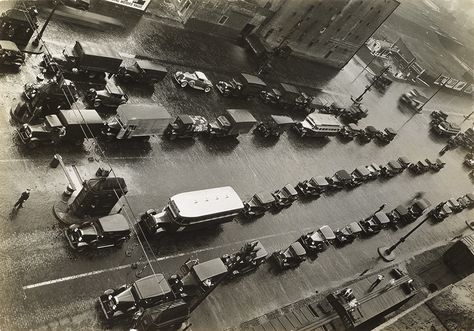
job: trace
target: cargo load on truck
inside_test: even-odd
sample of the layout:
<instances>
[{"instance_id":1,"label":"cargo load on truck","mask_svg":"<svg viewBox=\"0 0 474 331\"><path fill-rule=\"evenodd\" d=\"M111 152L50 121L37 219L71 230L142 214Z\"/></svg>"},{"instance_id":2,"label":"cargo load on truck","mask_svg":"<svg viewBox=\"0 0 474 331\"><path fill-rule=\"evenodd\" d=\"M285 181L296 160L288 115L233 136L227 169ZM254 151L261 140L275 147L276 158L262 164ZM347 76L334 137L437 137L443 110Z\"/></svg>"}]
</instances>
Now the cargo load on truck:
<instances>
[{"instance_id":1,"label":"cargo load on truck","mask_svg":"<svg viewBox=\"0 0 474 331\"><path fill-rule=\"evenodd\" d=\"M250 112L244 109L227 109L226 114L218 117L216 121L209 123L209 133L210 137L236 137L240 134L244 134L250 132L257 122L256 120Z\"/></svg>"}]
</instances>

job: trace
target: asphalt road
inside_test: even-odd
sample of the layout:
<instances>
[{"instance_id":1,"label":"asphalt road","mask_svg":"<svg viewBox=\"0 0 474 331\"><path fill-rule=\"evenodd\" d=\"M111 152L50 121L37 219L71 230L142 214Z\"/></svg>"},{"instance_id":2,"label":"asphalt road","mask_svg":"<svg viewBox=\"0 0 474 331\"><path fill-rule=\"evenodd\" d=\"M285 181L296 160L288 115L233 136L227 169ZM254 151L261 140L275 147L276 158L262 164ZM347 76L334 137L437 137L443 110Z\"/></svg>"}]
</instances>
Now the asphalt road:
<instances>
[{"instance_id":1,"label":"asphalt road","mask_svg":"<svg viewBox=\"0 0 474 331\"><path fill-rule=\"evenodd\" d=\"M85 179L92 175L100 164L87 159L91 154L86 145L75 149L69 146L45 147L32 152L25 149L15 137L14 128L9 119L9 108L18 101L24 83L33 81L38 71L39 56L30 56L20 73L0 75L0 103L2 110L0 120L0 216L0 252L2 259L0 272L0 327L11 330L44 329L100 330L104 328L95 301L104 290L137 279L130 263L142 261L144 253L134 236L122 249L105 250L97 253L78 254L70 250L62 233L63 229L52 213L52 207L68 183L60 168L51 169L48 165L53 153L60 153L67 164L75 164ZM110 162L118 176L125 178L129 191L127 195L132 210L124 209L132 222L138 213L165 205L169 196L185 191L231 185L244 200L261 190L272 191L315 175L329 175L340 169L351 169L374 162L383 163L404 154L413 160L436 157L445 142L428 133L429 109L447 110L454 121L462 122L462 115L472 112L472 99L439 93L420 115L416 116L402 128L393 142L384 148L375 144L344 143L335 138L328 140L301 140L291 132L284 134L276 144L269 144L251 135L242 135L237 142L200 140L171 142L153 137L148 144L110 143L101 145L107 157L100 160ZM309 202L299 202L277 214L269 214L252 222L231 222L217 229L146 243L145 252L154 262L143 273L160 272L170 275L189 257L197 257L203 261L238 249L246 241L259 238L269 252L285 247L305 232L326 224L336 228L367 216L382 204L387 203L386 210L408 201L420 190L434 203L472 191L473 187L462 164L463 152L456 150L442 157L448 163L440 173L415 176L406 173L386 181L374 181L351 191L344 191ZM255 317L353 277L365 269L378 267L376 248L396 241L407 229L396 231L387 230L370 239L357 241L342 249L331 248L313 261L307 261L295 270L278 273L266 263L256 272L217 288L192 315L193 330L218 330ZM102 33L72 28L52 22L44 37L53 52L77 39L111 43L128 54L139 54L166 60L168 70L210 68L206 72L213 81L230 77L228 73L241 68L250 71L255 67L242 49L227 43L158 24L148 19L144 19L128 30ZM213 119L227 108L246 107L259 119L282 112L257 102L222 98L216 91L207 94L175 87L170 75L150 89L124 87L133 102L160 102L173 114L199 114ZM311 73L328 71L315 65L306 69L308 75L298 74L303 69L295 66L293 76L285 75L289 81L300 81L325 91L336 100L347 104L350 94L357 96L367 83L364 76L351 83L362 67L352 61L345 69L336 74L315 76ZM399 128L412 114L397 108L398 96L412 87L395 82L384 96L370 91L363 100L371 114L359 124ZM465 228L464 220L474 215L465 211L436 226L428 223L398 250L400 260L452 238ZM26 187L32 187L31 197L14 217L9 213L13 204ZM116 325L114 329L126 329L127 325ZM133 253L129 258L125 253L128 249ZM301 114L289 114L299 119Z\"/></svg>"}]
</instances>

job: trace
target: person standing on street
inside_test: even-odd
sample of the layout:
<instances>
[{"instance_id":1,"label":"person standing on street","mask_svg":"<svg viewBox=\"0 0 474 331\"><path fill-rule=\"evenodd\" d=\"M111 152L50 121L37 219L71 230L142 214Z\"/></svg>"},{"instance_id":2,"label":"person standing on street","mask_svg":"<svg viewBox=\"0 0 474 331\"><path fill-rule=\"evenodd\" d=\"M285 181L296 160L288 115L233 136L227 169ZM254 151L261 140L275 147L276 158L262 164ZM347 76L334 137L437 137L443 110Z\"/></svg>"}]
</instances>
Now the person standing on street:
<instances>
[{"instance_id":1,"label":"person standing on street","mask_svg":"<svg viewBox=\"0 0 474 331\"><path fill-rule=\"evenodd\" d=\"M21 195L18 200L14 205L14 209L18 209L23 207L23 203L29 198L31 189L27 188Z\"/></svg>"}]
</instances>

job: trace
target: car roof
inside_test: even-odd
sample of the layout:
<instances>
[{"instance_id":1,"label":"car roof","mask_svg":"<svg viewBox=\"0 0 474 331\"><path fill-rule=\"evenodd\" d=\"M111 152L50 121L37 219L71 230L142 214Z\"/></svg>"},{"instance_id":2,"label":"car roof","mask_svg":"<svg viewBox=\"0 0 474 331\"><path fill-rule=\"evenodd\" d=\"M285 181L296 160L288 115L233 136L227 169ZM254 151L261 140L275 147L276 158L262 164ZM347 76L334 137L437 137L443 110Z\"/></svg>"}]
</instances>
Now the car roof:
<instances>
[{"instance_id":1,"label":"car roof","mask_svg":"<svg viewBox=\"0 0 474 331\"><path fill-rule=\"evenodd\" d=\"M161 119L171 119L171 116L168 112L163 106L155 104L130 104L126 103L118 106L117 110L117 114L124 123L131 120L142 119L154 120Z\"/></svg>"},{"instance_id":2,"label":"car roof","mask_svg":"<svg viewBox=\"0 0 474 331\"><path fill-rule=\"evenodd\" d=\"M395 211L401 215L404 215L408 214L408 210L405 206L401 205L400 205L395 208Z\"/></svg>"},{"instance_id":3,"label":"car roof","mask_svg":"<svg viewBox=\"0 0 474 331\"><path fill-rule=\"evenodd\" d=\"M373 126L368 126L367 125L366 130L371 132L375 132L380 131Z\"/></svg>"},{"instance_id":4,"label":"car roof","mask_svg":"<svg viewBox=\"0 0 474 331\"><path fill-rule=\"evenodd\" d=\"M318 231L321 233L326 240L330 240L335 239L335 236L333 230L327 225L323 225L325 226L320 227Z\"/></svg>"},{"instance_id":5,"label":"car roof","mask_svg":"<svg viewBox=\"0 0 474 331\"><path fill-rule=\"evenodd\" d=\"M335 175L337 177L344 180L347 180L352 178L350 174L345 170L340 170L336 172Z\"/></svg>"},{"instance_id":6,"label":"car roof","mask_svg":"<svg viewBox=\"0 0 474 331\"><path fill-rule=\"evenodd\" d=\"M354 170L364 176L366 176L370 175L370 171L365 166L362 166L358 167Z\"/></svg>"},{"instance_id":7,"label":"car roof","mask_svg":"<svg viewBox=\"0 0 474 331\"><path fill-rule=\"evenodd\" d=\"M102 217L97 220L101 227L104 232L121 232L130 231L130 227L128 222L126 218L121 214L116 214L112 215L109 215Z\"/></svg>"},{"instance_id":8,"label":"car roof","mask_svg":"<svg viewBox=\"0 0 474 331\"><path fill-rule=\"evenodd\" d=\"M312 177L311 179L315 184L323 186L325 185L329 185L328 181L327 180L324 176L314 176L316 177Z\"/></svg>"},{"instance_id":9,"label":"car roof","mask_svg":"<svg viewBox=\"0 0 474 331\"><path fill-rule=\"evenodd\" d=\"M200 71L196 71L194 72L197 77L202 80L208 80L207 76L202 72Z\"/></svg>"},{"instance_id":10,"label":"car roof","mask_svg":"<svg viewBox=\"0 0 474 331\"><path fill-rule=\"evenodd\" d=\"M184 124L193 124L194 122L193 118L189 115L183 114L181 115L178 116L178 117L183 123Z\"/></svg>"},{"instance_id":11,"label":"car roof","mask_svg":"<svg viewBox=\"0 0 474 331\"><path fill-rule=\"evenodd\" d=\"M216 258L211 260L204 262L198 264L193 267L193 270L199 281L202 282L210 278L221 275L227 272L228 270L226 266L220 258Z\"/></svg>"},{"instance_id":12,"label":"car roof","mask_svg":"<svg viewBox=\"0 0 474 331\"><path fill-rule=\"evenodd\" d=\"M392 135L396 135L397 132L392 128L390 127L388 127L384 129L386 132Z\"/></svg>"},{"instance_id":13,"label":"car roof","mask_svg":"<svg viewBox=\"0 0 474 331\"><path fill-rule=\"evenodd\" d=\"M401 164L396 160L392 160L388 162L388 165L393 168L398 169L402 168L401 167Z\"/></svg>"},{"instance_id":14,"label":"car roof","mask_svg":"<svg viewBox=\"0 0 474 331\"><path fill-rule=\"evenodd\" d=\"M324 239L321 234L317 231L314 231L311 235L310 237L312 239L310 240L317 241L323 242L324 240Z\"/></svg>"},{"instance_id":15,"label":"car roof","mask_svg":"<svg viewBox=\"0 0 474 331\"><path fill-rule=\"evenodd\" d=\"M293 124L295 121L291 118L287 116L274 115L270 115L274 122L280 125L287 124Z\"/></svg>"},{"instance_id":16,"label":"car roof","mask_svg":"<svg viewBox=\"0 0 474 331\"><path fill-rule=\"evenodd\" d=\"M115 84L110 81L108 81L106 85L106 90L110 93L116 95L123 95L124 93L120 86L119 86Z\"/></svg>"},{"instance_id":17,"label":"car roof","mask_svg":"<svg viewBox=\"0 0 474 331\"><path fill-rule=\"evenodd\" d=\"M298 242L293 242L290 246L298 256L306 255L306 251L302 245Z\"/></svg>"},{"instance_id":18,"label":"car roof","mask_svg":"<svg viewBox=\"0 0 474 331\"><path fill-rule=\"evenodd\" d=\"M4 49L10 51L20 52L19 48L17 46L14 42L7 40L0 40L0 49Z\"/></svg>"},{"instance_id":19,"label":"car roof","mask_svg":"<svg viewBox=\"0 0 474 331\"><path fill-rule=\"evenodd\" d=\"M294 86L290 84L284 83L280 83L280 87L281 86L283 91L288 93L292 93L299 94L299 93L298 89Z\"/></svg>"},{"instance_id":20,"label":"car roof","mask_svg":"<svg viewBox=\"0 0 474 331\"><path fill-rule=\"evenodd\" d=\"M361 227L360 226L357 222L351 222L348 226L350 229L352 233L357 233L362 231Z\"/></svg>"},{"instance_id":21,"label":"car roof","mask_svg":"<svg viewBox=\"0 0 474 331\"><path fill-rule=\"evenodd\" d=\"M241 75L244 81L248 84L256 85L267 86L267 85L263 80L256 76L250 74L242 73L241 74Z\"/></svg>"},{"instance_id":22,"label":"car roof","mask_svg":"<svg viewBox=\"0 0 474 331\"><path fill-rule=\"evenodd\" d=\"M292 195L296 195L298 194L296 190L293 185L289 184L286 184L281 190L281 191L285 190Z\"/></svg>"},{"instance_id":23,"label":"car roof","mask_svg":"<svg viewBox=\"0 0 474 331\"><path fill-rule=\"evenodd\" d=\"M407 157L405 156L400 156L399 159L400 160L405 163L411 163Z\"/></svg>"},{"instance_id":24,"label":"car roof","mask_svg":"<svg viewBox=\"0 0 474 331\"><path fill-rule=\"evenodd\" d=\"M260 203L265 204L273 203L275 200L275 199L271 193L264 191L263 191L255 194L254 196Z\"/></svg>"},{"instance_id":25,"label":"car roof","mask_svg":"<svg viewBox=\"0 0 474 331\"><path fill-rule=\"evenodd\" d=\"M355 131L357 131L361 129L354 123L349 123L347 126L351 129Z\"/></svg>"},{"instance_id":26,"label":"car roof","mask_svg":"<svg viewBox=\"0 0 474 331\"><path fill-rule=\"evenodd\" d=\"M384 224L390 223L390 219L388 217L384 212L380 211L375 214L374 217L379 223Z\"/></svg>"},{"instance_id":27,"label":"car roof","mask_svg":"<svg viewBox=\"0 0 474 331\"><path fill-rule=\"evenodd\" d=\"M237 211L243 208L243 204L240 198L233 188L229 186L223 187L181 193L170 197L170 199L178 210L179 216L186 218L194 218L212 214L220 213L233 210Z\"/></svg>"},{"instance_id":28,"label":"car roof","mask_svg":"<svg viewBox=\"0 0 474 331\"><path fill-rule=\"evenodd\" d=\"M447 202L454 206L460 205L459 204L459 202L454 198L450 198Z\"/></svg>"},{"instance_id":29,"label":"car roof","mask_svg":"<svg viewBox=\"0 0 474 331\"><path fill-rule=\"evenodd\" d=\"M467 193L466 196L468 199L473 200L474 200L474 193Z\"/></svg>"},{"instance_id":30,"label":"car roof","mask_svg":"<svg viewBox=\"0 0 474 331\"><path fill-rule=\"evenodd\" d=\"M142 278L138 280L134 283L134 287L141 300L142 299L146 299L160 296L165 295L171 292L171 289L163 274L155 274Z\"/></svg>"},{"instance_id":31,"label":"car roof","mask_svg":"<svg viewBox=\"0 0 474 331\"><path fill-rule=\"evenodd\" d=\"M52 128L59 127L63 126L57 115L47 115L46 114L45 119L50 127Z\"/></svg>"},{"instance_id":32,"label":"car roof","mask_svg":"<svg viewBox=\"0 0 474 331\"><path fill-rule=\"evenodd\" d=\"M413 203L413 205L422 210L424 210L431 206L431 202L426 199L422 198L417 200Z\"/></svg>"}]
</instances>

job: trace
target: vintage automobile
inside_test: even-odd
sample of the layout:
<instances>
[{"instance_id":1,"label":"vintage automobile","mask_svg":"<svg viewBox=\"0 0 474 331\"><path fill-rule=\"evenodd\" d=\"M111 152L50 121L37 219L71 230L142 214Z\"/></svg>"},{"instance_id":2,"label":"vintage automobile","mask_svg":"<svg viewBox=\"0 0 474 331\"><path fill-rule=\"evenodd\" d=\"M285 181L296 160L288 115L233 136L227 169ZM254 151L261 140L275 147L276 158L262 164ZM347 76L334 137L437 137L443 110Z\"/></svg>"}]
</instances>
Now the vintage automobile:
<instances>
[{"instance_id":1,"label":"vintage automobile","mask_svg":"<svg viewBox=\"0 0 474 331\"><path fill-rule=\"evenodd\" d=\"M430 168L429 164L425 161L423 160L421 160L416 163L412 163L408 168L412 173L417 174L421 174L429 171L430 169Z\"/></svg>"},{"instance_id":2,"label":"vintage automobile","mask_svg":"<svg viewBox=\"0 0 474 331\"><path fill-rule=\"evenodd\" d=\"M265 138L279 138L283 132L295 124L294 120L287 116L270 115L271 119L267 121L259 122L253 131L254 133L259 135Z\"/></svg>"},{"instance_id":3,"label":"vintage automobile","mask_svg":"<svg viewBox=\"0 0 474 331\"><path fill-rule=\"evenodd\" d=\"M169 301L174 295L168 283L163 274L153 274L142 278L131 284L125 284L116 289L107 289L99 298L99 302L106 319L107 320L114 320L120 318L138 320L146 309L157 305L163 302Z\"/></svg>"},{"instance_id":4,"label":"vintage automobile","mask_svg":"<svg viewBox=\"0 0 474 331\"><path fill-rule=\"evenodd\" d=\"M23 53L22 53L14 42L7 40L0 40L0 65L11 66L18 68L24 63L25 57Z\"/></svg>"},{"instance_id":5,"label":"vintage automobile","mask_svg":"<svg viewBox=\"0 0 474 331\"><path fill-rule=\"evenodd\" d=\"M288 248L272 253L272 257L280 269L286 269L293 268L299 266L302 262L306 260L306 256L307 254L304 248L300 242L294 242Z\"/></svg>"},{"instance_id":6,"label":"vintage automobile","mask_svg":"<svg viewBox=\"0 0 474 331\"><path fill-rule=\"evenodd\" d=\"M208 79L204 73L200 71L196 71L192 73L186 72L177 71L173 76L178 85L184 88L188 86L194 89L202 90L207 93L210 92L213 86L212 82Z\"/></svg>"},{"instance_id":7,"label":"vintage automobile","mask_svg":"<svg viewBox=\"0 0 474 331\"><path fill-rule=\"evenodd\" d=\"M242 213L245 217L252 218L263 216L265 212L271 209L275 205L276 200L273 194L266 192L259 192L254 195L250 200L244 203L244 208L242 211Z\"/></svg>"},{"instance_id":8,"label":"vintage automobile","mask_svg":"<svg viewBox=\"0 0 474 331\"><path fill-rule=\"evenodd\" d=\"M450 199L446 201L446 203L450 208L453 212L454 213L458 213L462 211L463 210L463 206L454 198L450 198Z\"/></svg>"},{"instance_id":9,"label":"vintage automobile","mask_svg":"<svg viewBox=\"0 0 474 331\"><path fill-rule=\"evenodd\" d=\"M381 131L377 129L373 126L367 126L361 133L358 137L360 141L365 143L369 142L376 137L381 134Z\"/></svg>"},{"instance_id":10,"label":"vintage automobile","mask_svg":"<svg viewBox=\"0 0 474 331\"><path fill-rule=\"evenodd\" d=\"M296 122L293 127L300 137L325 137L336 136L342 128L342 125L336 117L332 115L316 113L310 113L302 122Z\"/></svg>"},{"instance_id":11,"label":"vintage automobile","mask_svg":"<svg viewBox=\"0 0 474 331\"><path fill-rule=\"evenodd\" d=\"M436 222L440 222L442 221L452 214L453 212L449 205L445 202L440 202L434 209L430 210L429 214L432 220Z\"/></svg>"},{"instance_id":12,"label":"vintage automobile","mask_svg":"<svg viewBox=\"0 0 474 331\"><path fill-rule=\"evenodd\" d=\"M203 116L193 115L184 115L184 114L176 117L174 121L168 125L164 132L164 136L170 140L192 138L202 134L206 134L208 131L208 121Z\"/></svg>"},{"instance_id":13,"label":"vintage automobile","mask_svg":"<svg viewBox=\"0 0 474 331\"><path fill-rule=\"evenodd\" d=\"M351 174L351 175L356 183L360 185L361 184L369 180L371 175L371 174L367 167L363 166L359 166L361 167L357 167Z\"/></svg>"},{"instance_id":14,"label":"vintage automobile","mask_svg":"<svg viewBox=\"0 0 474 331\"><path fill-rule=\"evenodd\" d=\"M442 122L447 120L448 116L448 114L442 111L435 110L430 113L431 120L432 119L429 124L438 124Z\"/></svg>"},{"instance_id":15,"label":"vintage automobile","mask_svg":"<svg viewBox=\"0 0 474 331\"><path fill-rule=\"evenodd\" d=\"M325 241L327 245L329 245L333 243L336 238L334 233L330 226L326 225L324 225L318 229L318 232Z\"/></svg>"},{"instance_id":16,"label":"vintage automobile","mask_svg":"<svg viewBox=\"0 0 474 331\"><path fill-rule=\"evenodd\" d=\"M245 109L226 109L225 115L218 116L216 120L208 124L208 134L210 138L219 137L228 137L235 138L242 134L250 132L257 122L251 113Z\"/></svg>"},{"instance_id":17,"label":"vintage automobile","mask_svg":"<svg viewBox=\"0 0 474 331\"><path fill-rule=\"evenodd\" d=\"M399 103L403 105L405 105L414 110L418 112L422 110L423 105L428 101L428 98L415 89L401 95L399 99Z\"/></svg>"},{"instance_id":18,"label":"vintage automobile","mask_svg":"<svg viewBox=\"0 0 474 331\"><path fill-rule=\"evenodd\" d=\"M286 208L290 207L293 203L295 201L298 199L298 193L295 189L291 184L286 184L282 189L278 190L273 193L272 194L275 199L274 205L276 209Z\"/></svg>"},{"instance_id":19,"label":"vintage automobile","mask_svg":"<svg viewBox=\"0 0 474 331\"><path fill-rule=\"evenodd\" d=\"M321 234L317 231L313 231L302 235L298 240L298 241L303 247L307 254L311 256L315 256L319 253L324 251L327 247L327 243Z\"/></svg>"},{"instance_id":20,"label":"vintage automobile","mask_svg":"<svg viewBox=\"0 0 474 331\"><path fill-rule=\"evenodd\" d=\"M474 193L469 193L457 199L457 200L459 203L463 208L470 208L474 207Z\"/></svg>"},{"instance_id":21,"label":"vintage automobile","mask_svg":"<svg viewBox=\"0 0 474 331\"><path fill-rule=\"evenodd\" d=\"M445 168L444 167L446 163L441 160L441 159L438 158L434 161L429 160L431 159L425 159L425 161L428 165L430 169L436 172L437 172L443 168Z\"/></svg>"},{"instance_id":22,"label":"vintage automobile","mask_svg":"<svg viewBox=\"0 0 474 331\"><path fill-rule=\"evenodd\" d=\"M279 91L282 93L278 101L279 105L284 109L303 110L306 106L306 99L298 89L294 86L290 84L284 83L280 83Z\"/></svg>"},{"instance_id":23,"label":"vintage automobile","mask_svg":"<svg viewBox=\"0 0 474 331\"><path fill-rule=\"evenodd\" d=\"M221 257L221 259L231 273L229 274L229 278L232 278L249 273L257 269L259 265L263 264L267 258L268 254L264 247L260 242L261 241L256 240L256 241L247 242L240 250L232 254L226 254Z\"/></svg>"},{"instance_id":24,"label":"vintage automobile","mask_svg":"<svg viewBox=\"0 0 474 331\"><path fill-rule=\"evenodd\" d=\"M373 219L365 219L358 222L358 223L362 230L362 234L365 236L371 236L376 234L380 232L381 230L381 225L378 223Z\"/></svg>"},{"instance_id":25,"label":"vintage automobile","mask_svg":"<svg viewBox=\"0 0 474 331\"><path fill-rule=\"evenodd\" d=\"M259 77L244 73L242 73L235 78L232 78L229 82L225 81L219 81L216 85L216 87L223 96L234 97L250 98L259 96L262 90L267 90L267 85Z\"/></svg>"},{"instance_id":26,"label":"vintage automobile","mask_svg":"<svg viewBox=\"0 0 474 331\"><path fill-rule=\"evenodd\" d=\"M304 196L308 196L319 197L322 193L326 192L329 187L329 183L324 176L317 176L310 179L299 182L295 188L300 194Z\"/></svg>"},{"instance_id":27,"label":"vintage automobile","mask_svg":"<svg viewBox=\"0 0 474 331\"><path fill-rule=\"evenodd\" d=\"M387 144L391 142L396 137L397 133L395 130L389 127L388 127L376 134L375 138L381 143L383 144Z\"/></svg>"},{"instance_id":28,"label":"vintage automobile","mask_svg":"<svg viewBox=\"0 0 474 331\"><path fill-rule=\"evenodd\" d=\"M353 140L353 139L358 137L363 131L363 129L359 128L356 124L352 123L347 124L349 125L344 125L339 133L339 136L344 139L349 140Z\"/></svg>"},{"instance_id":29,"label":"vintage automobile","mask_svg":"<svg viewBox=\"0 0 474 331\"><path fill-rule=\"evenodd\" d=\"M275 88L272 88L268 90L262 90L259 95L263 103L270 104L278 104L282 94L279 89Z\"/></svg>"},{"instance_id":30,"label":"vintage automobile","mask_svg":"<svg viewBox=\"0 0 474 331\"><path fill-rule=\"evenodd\" d=\"M41 113L36 117L40 117L45 115L56 114L58 109L70 109L72 104L76 102L79 98L78 92L75 84L71 80L65 79L57 80L56 78L42 82L32 83L25 83L23 94L25 100L30 104L33 104L37 106L41 106Z\"/></svg>"},{"instance_id":31,"label":"vintage automobile","mask_svg":"<svg viewBox=\"0 0 474 331\"><path fill-rule=\"evenodd\" d=\"M411 221L412 217L408 209L408 208L403 205L399 205L394 209L390 212L386 214L390 220L391 224L391 226L395 228L399 224L403 225L408 223Z\"/></svg>"},{"instance_id":32,"label":"vintage automobile","mask_svg":"<svg viewBox=\"0 0 474 331\"><path fill-rule=\"evenodd\" d=\"M382 228L386 228L391 225L391 222L385 212L379 211L369 218L369 219L375 221L373 222L377 224Z\"/></svg>"},{"instance_id":33,"label":"vintage automobile","mask_svg":"<svg viewBox=\"0 0 474 331\"><path fill-rule=\"evenodd\" d=\"M402 167L404 169L408 168L411 163L411 162L406 156L402 156L398 158L398 161Z\"/></svg>"},{"instance_id":34,"label":"vintage automobile","mask_svg":"<svg viewBox=\"0 0 474 331\"><path fill-rule=\"evenodd\" d=\"M345 227L341 229L336 229L334 232L335 237L335 241L334 242L336 246L341 247L354 241L355 237L355 235L346 227Z\"/></svg>"},{"instance_id":35,"label":"vintage automobile","mask_svg":"<svg viewBox=\"0 0 474 331\"><path fill-rule=\"evenodd\" d=\"M424 198L423 198L415 200L408 208L407 208L411 216L411 220L409 217L408 221L413 221L420 217L431 205L431 202Z\"/></svg>"},{"instance_id":36,"label":"vintage automobile","mask_svg":"<svg viewBox=\"0 0 474 331\"><path fill-rule=\"evenodd\" d=\"M86 99L89 105L96 109L103 107L115 109L120 105L125 103L128 101L128 97L123 91L120 87L109 81L106 85L104 90L97 90L93 88L89 89L86 95Z\"/></svg>"},{"instance_id":37,"label":"vintage automobile","mask_svg":"<svg viewBox=\"0 0 474 331\"><path fill-rule=\"evenodd\" d=\"M400 173L404 170L400 163L396 160L392 160L388 162L387 165L381 167L381 176L386 177L392 177Z\"/></svg>"},{"instance_id":38,"label":"vintage automobile","mask_svg":"<svg viewBox=\"0 0 474 331\"><path fill-rule=\"evenodd\" d=\"M359 222L352 222L346 226L345 229L355 238L359 237L362 233L363 232L362 229L358 223Z\"/></svg>"},{"instance_id":39,"label":"vintage automobile","mask_svg":"<svg viewBox=\"0 0 474 331\"><path fill-rule=\"evenodd\" d=\"M359 120L360 120L367 117L368 115L368 110L360 104L359 103L355 103L351 105L351 106L340 111L339 116L342 121L346 123L353 123L357 124Z\"/></svg>"},{"instance_id":40,"label":"vintage automobile","mask_svg":"<svg viewBox=\"0 0 474 331\"><path fill-rule=\"evenodd\" d=\"M470 168L474 168L474 153L469 153L467 154L466 154L463 162L466 166Z\"/></svg>"},{"instance_id":41,"label":"vintage automobile","mask_svg":"<svg viewBox=\"0 0 474 331\"><path fill-rule=\"evenodd\" d=\"M377 164L373 163L369 165L368 164L367 168L370 173L369 178L373 180L379 177L381 173L381 167Z\"/></svg>"},{"instance_id":42,"label":"vintage automobile","mask_svg":"<svg viewBox=\"0 0 474 331\"><path fill-rule=\"evenodd\" d=\"M161 65L152 62L147 60L136 60L132 65L125 67L126 66L121 66L116 74L116 78L121 81L126 82L153 84L159 81L163 80L167 73L167 69Z\"/></svg>"},{"instance_id":43,"label":"vintage automobile","mask_svg":"<svg viewBox=\"0 0 474 331\"><path fill-rule=\"evenodd\" d=\"M65 231L65 235L70 246L76 250L83 250L88 248L97 249L112 247L121 247L126 240L130 238L131 230L127 220L122 214L113 214L79 224L74 224L68 227Z\"/></svg>"},{"instance_id":44,"label":"vintage automobile","mask_svg":"<svg viewBox=\"0 0 474 331\"><path fill-rule=\"evenodd\" d=\"M441 123L432 125L431 128L435 133L441 136L449 137L454 136L461 132L461 129L459 125L455 123L446 121L442 121Z\"/></svg>"},{"instance_id":45,"label":"vintage automobile","mask_svg":"<svg viewBox=\"0 0 474 331\"><path fill-rule=\"evenodd\" d=\"M338 189L349 188L357 186L357 184L354 180L352 176L345 170L339 170L331 177L325 177L328 182L331 189Z\"/></svg>"}]
</instances>

